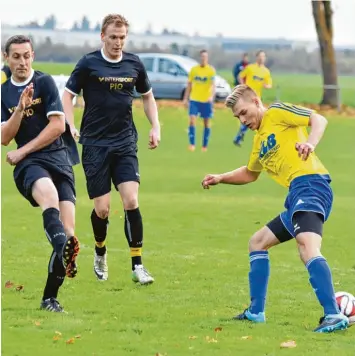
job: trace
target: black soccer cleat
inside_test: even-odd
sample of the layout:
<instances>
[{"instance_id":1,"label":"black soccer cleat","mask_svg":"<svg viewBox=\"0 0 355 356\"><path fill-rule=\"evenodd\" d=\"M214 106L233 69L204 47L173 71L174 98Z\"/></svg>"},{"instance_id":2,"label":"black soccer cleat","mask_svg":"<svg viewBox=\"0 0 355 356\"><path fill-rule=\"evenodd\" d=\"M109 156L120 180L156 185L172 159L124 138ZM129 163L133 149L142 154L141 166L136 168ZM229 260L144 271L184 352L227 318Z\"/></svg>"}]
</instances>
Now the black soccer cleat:
<instances>
[{"instance_id":1,"label":"black soccer cleat","mask_svg":"<svg viewBox=\"0 0 355 356\"><path fill-rule=\"evenodd\" d=\"M65 312L63 308L60 304L56 299L57 298L49 298L42 301L40 305L40 309L52 312L64 313Z\"/></svg>"},{"instance_id":2,"label":"black soccer cleat","mask_svg":"<svg viewBox=\"0 0 355 356\"><path fill-rule=\"evenodd\" d=\"M77 270L76 259L80 250L79 240L74 236L71 236L66 242L66 243L63 248L63 264L66 271L66 276L69 278L73 278L77 275Z\"/></svg>"}]
</instances>

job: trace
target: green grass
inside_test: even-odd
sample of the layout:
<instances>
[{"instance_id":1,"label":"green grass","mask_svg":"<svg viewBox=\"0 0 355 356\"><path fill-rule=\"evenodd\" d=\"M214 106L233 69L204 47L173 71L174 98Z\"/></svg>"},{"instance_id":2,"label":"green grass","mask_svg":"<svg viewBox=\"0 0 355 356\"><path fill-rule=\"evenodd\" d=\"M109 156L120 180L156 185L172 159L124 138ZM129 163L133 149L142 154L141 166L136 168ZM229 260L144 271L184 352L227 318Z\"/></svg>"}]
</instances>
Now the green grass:
<instances>
[{"instance_id":1,"label":"green grass","mask_svg":"<svg viewBox=\"0 0 355 356\"><path fill-rule=\"evenodd\" d=\"M320 75L306 74L287 74L273 73L273 88L269 90L264 90L263 94L265 102L272 102L277 98L282 101L289 102L309 104L316 104L321 101L322 91L322 79ZM343 104L350 106L355 107L355 76L339 76L339 84L341 88L341 99ZM73 69L75 64L67 63L35 62L33 67L53 75L58 75L62 74L69 75ZM230 84L233 85L233 79L231 70L222 70L219 74L229 81Z\"/></svg>"},{"instance_id":2,"label":"green grass","mask_svg":"<svg viewBox=\"0 0 355 356\"><path fill-rule=\"evenodd\" d=\"M2 288L2 355L7 356L73 355L78 356L156 355L181 356L238 355L310 355L354 355L355 327L333 335L319 335L310 331L316 326L322 311L309 284L307 271L300 261L294 241L271 250L271 274L267 307L267 325L252 325L224 320L243 310L248 302L248 238L258 229L282 210L287 191L265 176L261 176L260 181L244 187L220 186L208 191L201 189L200 182L205 174L230 170L246 162L251 144L252 133L248 133L244 146L240 149L232 145L232 139L237 127L236 121L224 110L217 110L212 131L210 150L206 153L196 152L192 153L187 150L186 113L183 109L161 108L162 144L156 151L148 151L147 146L149 126L141 109L135 109L135 119L140 135L139 152L142 182L140 192L140 205L143 216L145 237L144 260L147 267L155 276L157 283L145 288L135 286L130 279L130 259L123 231L122 210L118 193L113 190L108 242L109 280L103 284L95 280L92 268L93 258L93 240L90 218L93 203L88 199L81 165L75 167L77 186L77 234L81 242L81 253L79 257L79 274L75 280L66 280L59 296L61 302L68 311L69 315L57 315L39 311L38 308L46 277L47 264L51 249L43 231L40 210L32 208L17 192L12 176L12 167L5 163L5 153L15 145L2 150L2 283L8 280L24 286L23 292L9 288ZM325 227L323 251L332 268L336 289L355 293L353 240L355 208L355 185L351 167L355 165L352 149L355 120L331 117L327 132L317 152L332 174L335 198L333 214ZM280 343L290 339L296 341L297 349L281 350ZM52 340L56 330L63 334L59 341ZM68 346L65 341L76 335L82 335ZM207 343L206 336L216 339L218 343ZM201 127L198 128L198 142L201 138ZM215 327L222 327L222 331L216 334ZM247 340L241 340L242 336L252 336Z\"/></svg>"}]
</instances>

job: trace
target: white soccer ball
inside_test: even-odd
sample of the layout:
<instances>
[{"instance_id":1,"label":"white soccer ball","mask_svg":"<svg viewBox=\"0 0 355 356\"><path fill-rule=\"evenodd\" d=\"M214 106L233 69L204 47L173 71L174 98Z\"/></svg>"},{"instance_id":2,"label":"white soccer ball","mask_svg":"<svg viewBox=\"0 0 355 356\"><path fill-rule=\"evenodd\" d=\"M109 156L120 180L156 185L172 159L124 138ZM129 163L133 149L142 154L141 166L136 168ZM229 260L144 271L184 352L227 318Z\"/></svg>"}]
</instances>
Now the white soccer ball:
<instances>
[{"instance_id":1,"label":"white soccer ball","mask_svg":"<svg viewBox=\"0 0 355 356\"><path fill-rule=\"evenodd\" d=\"M342 314L346 315L349 319L349 326L355 324L355 296L350 293L342 291L340 291L335 293L336 300L340 310Z\"/></svg>"}]
</instances>

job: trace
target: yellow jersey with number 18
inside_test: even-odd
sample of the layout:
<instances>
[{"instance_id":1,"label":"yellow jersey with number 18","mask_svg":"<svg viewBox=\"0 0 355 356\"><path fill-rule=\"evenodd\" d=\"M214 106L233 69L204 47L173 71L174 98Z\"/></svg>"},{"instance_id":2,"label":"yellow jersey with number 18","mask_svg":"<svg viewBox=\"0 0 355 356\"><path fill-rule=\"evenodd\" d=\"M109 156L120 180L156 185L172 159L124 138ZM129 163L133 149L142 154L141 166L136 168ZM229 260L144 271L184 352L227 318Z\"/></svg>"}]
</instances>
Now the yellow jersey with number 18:
<instances>
[{"instance_id":1,"label":"yellow jersey with number 18","mask_svg":"<svg viewBox=\"0 0 355 356\"><path fill-rule=\"evenodd\" d=\"M288 187L293 179L300 176L314 174L329 174L327 170L313 151L305 162L298 156L298 152L295 147L296 143L306 142L308 137L307 129L306 128L309 124L310 117L313 111L306 108L286 103L273 103L265 113L260 126L256 132L254 138L253 146L248 165L248 170L258 172L265 171L278 183L283 186Z\"/></svg>"}]
</instances>

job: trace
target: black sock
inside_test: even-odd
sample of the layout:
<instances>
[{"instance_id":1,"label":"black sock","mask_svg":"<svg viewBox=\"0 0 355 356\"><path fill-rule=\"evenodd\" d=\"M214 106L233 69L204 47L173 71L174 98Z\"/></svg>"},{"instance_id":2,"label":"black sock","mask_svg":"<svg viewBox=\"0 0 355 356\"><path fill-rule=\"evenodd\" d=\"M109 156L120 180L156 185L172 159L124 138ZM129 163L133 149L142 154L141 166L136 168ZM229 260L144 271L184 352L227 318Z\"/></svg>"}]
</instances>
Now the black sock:
<instances>
[{"instance_id":1,"label":"black sock","mask_svg":"<svg viewBox=\"0 0 355 356\"><path fill-rule=\"evenodd\" d=\"M93 230L95 241L95 250L97 255L99 256L103 256L106 252L106 247L105 243L107 232L107 227L109 223L108 218L102 219L98 217L94 209L93 210L91 215L91 219Z\"/></svg>"},{"instance_id":2,"label":"black sock","mask_svg":"<svg viewBox=\"0 0 355 356\"><path fill-rule=\"evenodd\" d=\"M59 289L64 282L65 274L65 270L62 263L59 259L56 253L53 251L49 261L48 268L48 273L47 282L45 287L43 296L43 300L50 298L57 298L58 293Z\"/></svg>"},{"instance_id":3,"label":"black sock","mask_svg":"<svg viewBox=\"0 0 355 356\"><path fill-rule=\"evenodd\" d=\"M47 208L43 213L43 220L44 228L46 235L54 250L58 256L59 260L62 260L63 248L67 240L67 237L62 223L60 220L60 213L58 209L54 208Z\"/></svg>"},{"instance_id":4,"label":"black sock","mask_svg":"<svg viewBox=\"0 0 355 356\"><path fill-rule=\"evenodd\" d=\"M134 270L136 265L142 265L142 257L143 235L143 228L142 217L139 208L131 210L125 210L125 224L124 226L126 238L128 242L130 249L130 253L132 261L132 270Z\"/></svg>"}]
</instances>

